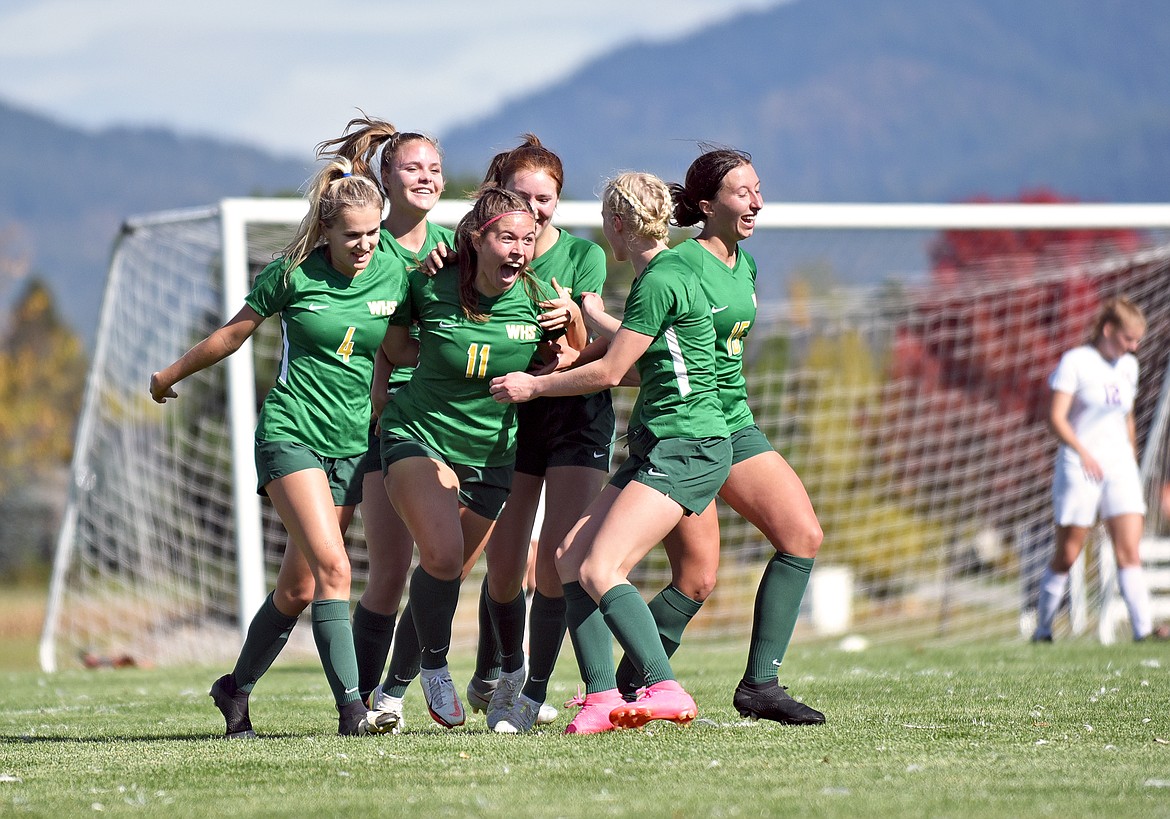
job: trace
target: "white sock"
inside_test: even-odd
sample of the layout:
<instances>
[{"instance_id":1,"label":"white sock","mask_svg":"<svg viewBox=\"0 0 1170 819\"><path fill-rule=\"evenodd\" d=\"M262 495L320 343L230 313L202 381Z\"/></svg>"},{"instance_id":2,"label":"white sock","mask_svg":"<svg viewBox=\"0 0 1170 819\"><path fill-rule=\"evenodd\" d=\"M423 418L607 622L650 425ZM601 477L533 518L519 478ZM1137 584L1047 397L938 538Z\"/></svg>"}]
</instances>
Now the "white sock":
<instances>
[{"instance_id":1,"label":"white sock","mask_svg":"<svg viewBox=\"0 0 1170 819\"><path fill-rule=\"evenodd\" d=\"M376 696L373 697L370 705L372 710L401 710L404 702L403 697L397 697L384 693L379 686L376 692Z\"/></svg>"},{"instance_id":2,"label":"white sock","mask_svg":"<svg viewBox=\"0 0 1170 819\"><path fill-rule=\"evenodd\" d=\"M1052 636L1053 621L1069 587L1069 573L1055 573L1050 567L1046 567L1044 574L1039 585L1039 592L1037 604L1037 626L1033 637L1046 638Z\"/></svg>"},{"instance_id":3,"label":"white sock","mask_svg":"<svg viewBox=\"0 0 1170 819\"><path fill-rule=\"evenodd\" d=\"M1128 610L1134 638L1143 639L1152 632L1152 620L1150 596L1141 565L1119 569L1117 573L1120 592Z\"/></svg>"}]
</instances>

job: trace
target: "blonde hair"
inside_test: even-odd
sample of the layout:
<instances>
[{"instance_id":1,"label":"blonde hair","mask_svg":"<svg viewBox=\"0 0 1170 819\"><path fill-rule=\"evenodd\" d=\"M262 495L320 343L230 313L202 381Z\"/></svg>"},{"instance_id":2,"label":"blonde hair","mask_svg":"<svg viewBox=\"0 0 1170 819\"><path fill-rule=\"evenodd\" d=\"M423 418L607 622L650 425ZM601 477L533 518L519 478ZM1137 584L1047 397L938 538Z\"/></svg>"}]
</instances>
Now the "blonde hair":
<instances>
[{"instance_id":1,"label":"blonde hair","mask_svg":"<svg viewBox=\"0 0 1170 819\"><path fill-rule=\"evenodd\" d=\"M604 211L620 217L633 235L650 239L664 241L669 235L669 221L672 215L672 196L667 184L652 174L641 172L625 172L608 181L605 186L601 197Z\"/></svg>"},{"instance_id":2,"label":"blonde hair","mask_svg":"<svg viewBox=\"0 0 1170 819\"><path fill-rule=\"evenodd\" d=\"M474 241L482 237L486 228L505 214L517 212L528 214L535 222L535 214L529 202L521 196L499 186L487 185L479 190L471 208L458 223L455 232L456 251L460 281L460 299L464 314L472 321L486 322L489 316L479 310L479 291L474 287L478 268L478 253L474 246ZM527 266L520 275L526 290L534 301L541 301L534 278Z\"/></svg>"},{"instance_id":3,"label":"blonde hair","mask_svg":"<svg viewBox=\"0 0 1170 819\"><path fill-rule=\"evenodd\" d=\"M1117 327L1138 326L1144 332L1147 326L1147 321L1141 309L1125 296L1116 296L1106 301L1102 306L1091 328L1089 342L1095 345L1101 340L1105 325L1112 324Z\"/></svg>"},{"instance_id":4,"label":"blonde hair","mask_svg":"<svg viewBox=\"0 0 1170 819\"><path fill-rule=\"evenodd\" d=\"M393 160L398 151L410 142L421 141L431 144L441 159L442 152L438 142L430 136L416 132L401 132L391 122L367 115L362 111L362 116L350 120L341 136L319 143L317 147L318 159L327 154L348 158L354 165L354 172L374 176L372 164L380 147L381 153L377 178L384 193L388 193L386 182L393 170Z\"/></svg>"},{"instance_id":5,"label":"blonde hair","mask_svg":"<svg viewBox=\"0 0 1170 819\"><path fill-rule=\"evenodd\" d=\"M284 271L286 283L289 272L301 264L317 246L323 244L324 238L322 227L331 225L344 209L374 207L380 212L383 204L383 196L380 189L369 176L355 172L353 163L345 157L334 157L309 181L307 193L310 207L293 238L279 255L285 260Z\"/></svg>"}]
</instances>

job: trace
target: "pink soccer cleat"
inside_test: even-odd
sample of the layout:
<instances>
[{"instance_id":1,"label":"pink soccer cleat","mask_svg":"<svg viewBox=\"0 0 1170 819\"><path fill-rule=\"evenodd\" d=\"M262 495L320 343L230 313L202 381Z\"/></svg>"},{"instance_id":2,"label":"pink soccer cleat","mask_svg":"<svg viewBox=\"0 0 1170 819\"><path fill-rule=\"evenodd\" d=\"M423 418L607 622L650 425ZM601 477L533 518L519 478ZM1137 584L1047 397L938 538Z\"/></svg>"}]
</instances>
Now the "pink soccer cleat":
<instances>
[{"instance_id":1,"label":"pink soccer cleat","mask_svg":"<svg viewBox=\"0 0 1170 819\"><path fill-rule=\"evenodd\" d=\"M617 688L581 696L580 692L571 700L564 705L567 707L580 706L580 710L565 729L565 734L592 734L613 730L614 726L610 719L610 713L618 704L624 702Z\"/></svg>"},{"instance_id":2,"label":"pink soccer cleat","mask_svg":"<svg viewBox=\"0 0 1170 819\"><path fill-rule=\"evenodd\" d=\"M666 720L685 725L697 716L697 707L692 697L674 680L666 680L640 690L638 697L634 702L621 701L610 713L609 718L615 728L639 728L652 720Z\"/></svg>"}]
</instances>

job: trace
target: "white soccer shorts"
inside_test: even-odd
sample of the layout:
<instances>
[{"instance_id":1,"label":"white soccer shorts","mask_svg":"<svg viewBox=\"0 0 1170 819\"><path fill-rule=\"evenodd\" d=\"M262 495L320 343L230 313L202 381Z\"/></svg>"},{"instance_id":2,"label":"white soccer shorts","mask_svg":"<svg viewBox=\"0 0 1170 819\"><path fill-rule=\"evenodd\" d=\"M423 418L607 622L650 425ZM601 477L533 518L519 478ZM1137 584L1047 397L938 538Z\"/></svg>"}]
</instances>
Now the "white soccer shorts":
<instances>
[{"instance_id":1,"label":"white soccer shorts","mask_svg":"<svg viewBox=\"0 0 1170 819\"><path fill-rule=\"evenodd\" d=\"M1055 522L1059 526L1091 527L1097 519L1106 520L1125 514L1145 514L1146 506L1137 463L1131 460L1118 464L1106 465L1104 478L1100 481L1093 481L1086 476L1078 460L1057 459L1052 491Z\"/></svg>"}]
</instances>

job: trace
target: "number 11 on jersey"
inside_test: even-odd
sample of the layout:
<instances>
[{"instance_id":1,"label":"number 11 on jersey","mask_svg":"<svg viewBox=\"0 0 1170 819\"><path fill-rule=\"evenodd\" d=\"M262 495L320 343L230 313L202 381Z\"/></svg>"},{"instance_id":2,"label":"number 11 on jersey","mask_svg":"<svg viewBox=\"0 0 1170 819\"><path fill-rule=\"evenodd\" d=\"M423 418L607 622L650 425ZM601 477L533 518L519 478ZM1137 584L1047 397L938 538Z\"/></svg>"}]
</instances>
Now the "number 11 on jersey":
<instances>
[{"instance_id":1,"label":"number 11 on jersey","mask_svg":"<svg viewBox=\"0 0 1170 819\"><path fill-rule=\"evenodd\" d=\"M484 378L486 375L490 353L490 344L479 345L474 343L469 346L467 364L465 375L466 378Z\"/></svg>"}]
</instances>

